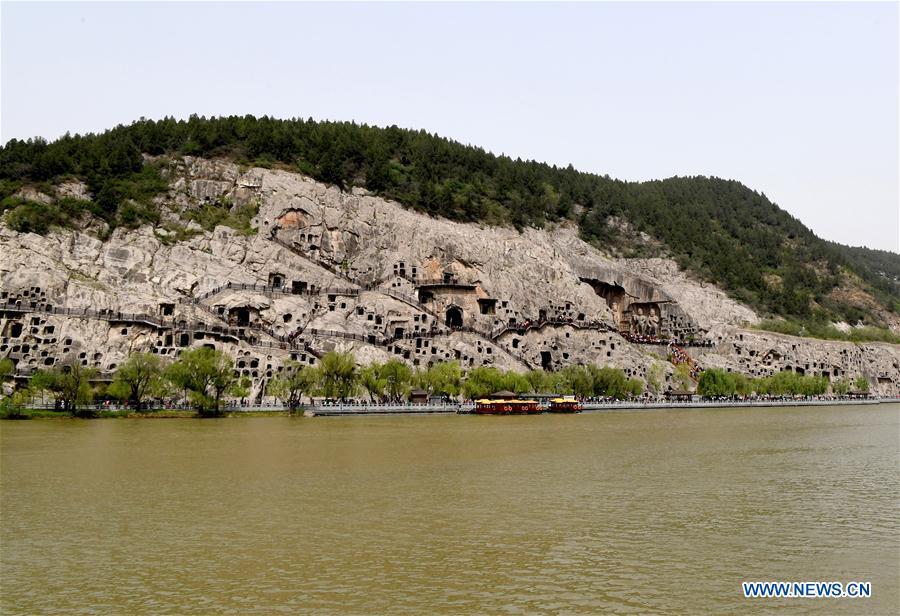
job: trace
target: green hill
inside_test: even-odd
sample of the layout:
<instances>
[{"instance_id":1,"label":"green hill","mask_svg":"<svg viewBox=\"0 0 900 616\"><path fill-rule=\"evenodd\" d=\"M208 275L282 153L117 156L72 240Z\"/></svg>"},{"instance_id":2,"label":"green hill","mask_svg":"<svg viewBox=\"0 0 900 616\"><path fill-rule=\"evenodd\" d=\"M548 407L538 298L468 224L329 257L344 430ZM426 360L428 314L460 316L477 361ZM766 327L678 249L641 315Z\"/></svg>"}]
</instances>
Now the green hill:
<instances>
[{"instance_id":1,"label":"green hill","mask_svg":"<svg viewBox=\"0 0 900 616\"><path fill-rule=\"evenodd\" d=\"M880 327L896 322L900 307L900 255L825 242L763 195L735 181L709 177L680 177L644 182L627 182L532 161L515 160L420 131L365 126L352 123L244 117L210 118L192 117L188 120L139 121L98 134L67 136L48 144L45 140L11 141L0 149L0 196L8 225L22 231L44 232L53 225L69 225L85 210L115 226L132 226L160 220L152 197L166 189L156 164L145 164L143 155L225 157L247 164L285 167L345 189L357 185L422 212L455 220L523 228L571 218L578 224L583 238L604 250L623 256L670 256L686 269L718 285L765 316L786 317L793 328L828 336L827 323L840 320ZM24 186L33 186L53 195L48 186L73 176L85 180L93 196L91 202L66 198L50 204L33 203L16 196Z\"/></svg>"}]
</instances>

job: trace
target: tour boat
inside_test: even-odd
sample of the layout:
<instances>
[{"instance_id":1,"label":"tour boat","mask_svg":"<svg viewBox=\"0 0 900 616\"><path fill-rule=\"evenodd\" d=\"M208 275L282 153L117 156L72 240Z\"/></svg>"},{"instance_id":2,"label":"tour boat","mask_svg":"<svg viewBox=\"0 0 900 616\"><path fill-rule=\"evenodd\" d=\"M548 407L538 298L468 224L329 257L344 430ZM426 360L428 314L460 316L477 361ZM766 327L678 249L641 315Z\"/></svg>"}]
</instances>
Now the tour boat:
<instances>
[{"instance_id":1,"label":"tour boat","mask_svg":"<svg viewBox=\"0 0 900 616\"><path fill-rule=\"evenodd\" d=\"M555 398L550 401L548 412L563 413L577 413L582 411L583 409L582 405L574 398Z\"/></svg>"},{"instance_id":2,"label":"tour boat","mask_svg":"<svg viewBox=\"0 0 900 616\"><path fill-rule=\"evenodd\" d=\"M475 414L489 415L512 414L537 414L543 412L537 400L502 400L480 399L476 401Z\"/></svg>"}]
</instances>

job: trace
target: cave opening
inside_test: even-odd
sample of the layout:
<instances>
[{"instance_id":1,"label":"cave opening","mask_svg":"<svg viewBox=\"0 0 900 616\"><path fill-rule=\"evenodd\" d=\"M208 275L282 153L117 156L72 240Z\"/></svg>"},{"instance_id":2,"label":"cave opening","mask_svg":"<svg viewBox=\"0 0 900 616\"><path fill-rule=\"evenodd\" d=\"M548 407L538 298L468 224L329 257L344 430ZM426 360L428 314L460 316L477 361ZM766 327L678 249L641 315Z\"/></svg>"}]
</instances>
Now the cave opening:
<instances>
[{"instance_id":1,"label":"cave opening","mask_svg":"<svg viewBox=\"0 0 900 616\"><path fill-rule=\"evenodd\" d=\"M450 306L446 312L446 326L453 328L461 328L463 325L463 314L461 309L456 306Z\"/></svg>"},{"instance_id":2,"label":"cave opening","mask_svg":"<svg viewBox=\"0 0 900 616\"><path fill-rule=\"evenodd\" d=\"M540 356L541 354L541 366L543 370L548 370L548 371L552 369L552 354L548 351L541 351Z\"/></svg>"}]
</instances>

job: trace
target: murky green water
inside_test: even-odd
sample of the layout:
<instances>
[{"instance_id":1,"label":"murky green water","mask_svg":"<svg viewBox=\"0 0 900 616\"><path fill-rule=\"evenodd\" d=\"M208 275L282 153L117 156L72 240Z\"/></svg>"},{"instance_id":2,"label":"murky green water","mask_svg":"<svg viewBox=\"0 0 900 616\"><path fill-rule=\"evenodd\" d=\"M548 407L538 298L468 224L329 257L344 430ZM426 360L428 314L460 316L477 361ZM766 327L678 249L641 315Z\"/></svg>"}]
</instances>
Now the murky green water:
<instances>
[{"instance_id":1,"label":"murky green water","mask_svg":"<svg viewBox=\"0 0 900 616\"><path fill-rule=\"evenodd\" d=\"M900 605L900 472L900 405L840 408L693 410L517 417L242 418L218 420L42 420L2 423L2 611L8 613L438 613L649 613L768 612L781 607L797 613L896 613ZM872 599L745 600L739 587L742 580L813 580L872 581Z\"/></svg>"}]
</instances>

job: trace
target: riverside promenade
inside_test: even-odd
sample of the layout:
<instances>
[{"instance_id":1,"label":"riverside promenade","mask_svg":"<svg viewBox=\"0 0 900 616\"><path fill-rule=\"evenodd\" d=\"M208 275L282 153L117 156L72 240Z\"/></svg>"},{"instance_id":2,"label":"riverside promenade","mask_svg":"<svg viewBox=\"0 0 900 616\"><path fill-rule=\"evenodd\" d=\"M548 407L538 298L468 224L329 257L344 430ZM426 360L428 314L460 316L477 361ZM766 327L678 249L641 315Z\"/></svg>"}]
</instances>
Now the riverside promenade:
<instances>
[{"instance_id":1,"label":"riverside promenade","mask_svg":"<svg viewBox=\"0 0 900 616\"><path fill-rule=\"evenodd\" d=\"M630 401L583 403L583 413L672 409L771 407L834 406L876 405L881 404L900 403L900 398L850 398L830 399L826 398L804 399L726 401L712 400L677 402L664 401L656 402L642 402ZM305 407L307 416L347 416L473 414L475 404L469 403L424 404L338 404L328 405L311 405ZM228 410L252 412L256 408L235 408ZM259 410L273 410L272 407L260 407Z\"/></svg>"},{"instance_id":2,"label":"riverside promenade","mask_svg":"<svg viewBox=\"0 0 900 616\"><path fill-rule=\"evenodd\" d=\"M676 402L665 401L653 402L622 401L610 402L584 402L582 413L624 412L675 409L712 409L758 407L796 407L869 406L883 404L900 404L900 397L873 398L862 398L774 400L726 401L711 400ZM344 403L302 405L299 410L305 417L346 417L414 415L474 415L474 404L468 402L462 403L449 402L429 404L410 404L406 403L382 404ZM226 414L250 416L281 415L288 414L290 410L287 406L276 403L262 404L228 404L223 409ZM85 408L108 412L113 416L132 412L127 406L95 404ZM188 405L160 407L159 411L188 412L194 409ZM33 410L54 410L53 403L39 403L26 406ZM151 410L145 416L152 417L157 414Z\"/></svg>"}]
</instances>

